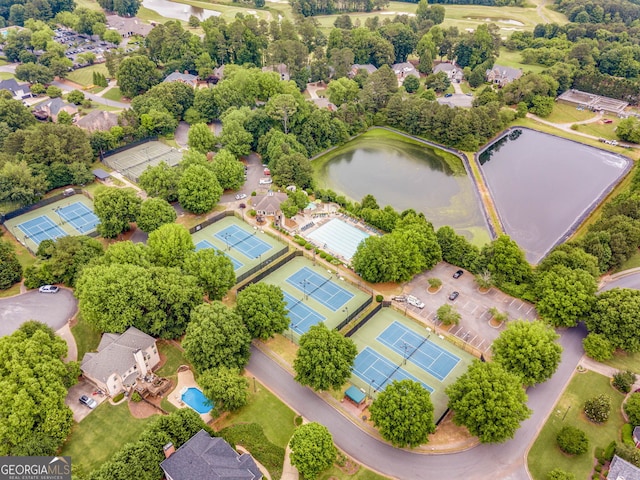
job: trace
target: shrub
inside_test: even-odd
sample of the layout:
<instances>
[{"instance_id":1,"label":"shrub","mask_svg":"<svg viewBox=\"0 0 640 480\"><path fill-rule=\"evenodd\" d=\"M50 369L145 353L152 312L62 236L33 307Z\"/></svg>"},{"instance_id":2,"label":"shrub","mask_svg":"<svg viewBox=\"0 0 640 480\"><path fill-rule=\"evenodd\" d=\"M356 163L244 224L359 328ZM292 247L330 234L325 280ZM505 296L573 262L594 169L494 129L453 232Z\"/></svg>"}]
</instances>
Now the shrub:
<instances>
[{"instance_id":1,"label":"shrub","mask_svg":"<svg viewBox=\"0 0 640 480\"><path fill-rule=\"evenodd\" d=\"M571 426L566 426L561 429L556 438L557 443L561 450L572 455L579 455L585 453L588 449L588 439L584 431Z\"/></svg>"},{"instance_id":2,"label":"shrub","mask_svg":"<svg viewBox=\"0 0 640 480\"><path fill-rule=\"evenodd\" d=\"M251 194L252 197L257 195L257 192L256 191L252 191Z\"/></svg>"},{"instance_id":3,"label":"shrub","mask_svg":"<svg viewBox=\"0 0 640 480\"><path fill-rule=\"evenodd\" d=\"M326 259L327 255L325 252L320 252L320 258L325 259Z\"/></svg>"},{"instance_id":4,"label":"shrub","mask_svg":"<svg viewBox=\"0 0 640 480\"><path fill-rule=\"evenodd\" d=\"M605 361L613 357L614 348L610 341L605 336L594 333L589 333L583 340L583 347L587 355L597 361Z\"/></svg>"},{"instance_id":5,"label":"shrub","mask_svg":"<svg viewBox=\"0 0 640 480\"><path fill-rule=\"evenodd\" d=\"M600 473L602 469L602 466L599 464L597 464L594 469L596 473L597 472Z\"/></svg>"},{"instance_id":6,"label":"shrub","mask_svg":"<svg viewBox=\"0 0 640 480\"><path fill-rule=\"evenodd\" d=\"M622 442L625 444L635 446L635 444L633 440L632 432L634 427L630 424L627 423L622 426L621 433Z\"/></svg>"},{"instance_id":7,"label":"shrub","mask_svg":"<svg viewBox=\"0 0 640 480\"><path fill-rule=\"evenodd\" d=\"M120 401L124 398L124 394L125 393L121 392L114 397L113 398L113 402L116 403Z\"/></svg>"},{"instance_id":8,"label":"shrub","mask_svg":"<svg viewBox=\"0 0 640 480\"><path fill-rule=\"evenodd\" d=\"M379 304L380 303L382 302L384 298L383 295L378 294L377 296L376 294L376 300Z\"/></svg>"},{"instance_id":9,"label":"shrub","mask_svg":"<svg viewBox=\"0 0 640 480\"><path fill-rule=\"evenodd\" d=\"M598 423L602 423L608 420L611 408L611 399L607 394L602 394L585 401L584 411L587 417L593 422Z\"/></svg>"},{"instance_id":10,"label":"shrub","mask_svg":"<svg viewBox=\"0 0 640 480\"><path fill-rule=\"evenodd\" d=\"M615 441L611 441L604 451L603 455L603 459L606 461L611 461L615 453L616 447L616 443Z\"/></svg>"},{"instance_id":11,"label":"shrub","mask_svg":"<svg viewBox=\"0 0 640 480\"><path fill-rule=\"evenodd\" d=\"M253 217L255 217L257 213L255 209L251 209L250 211L249 209L249 215Z\"/></svg>"},{"instance_id":12,"label":"shrub","mask_svg":"<svg viewBox=\"0 0 640 480\"><path fill-rule=\"evenodd\" d=\"M605 450L601 447L596 447L594 453L595 458L597 459L600 464L604 464L605 460L604 453Z\"/></svg>"},{"instance_id":13,"label":"shrub","mask_svg":"<svg viewBox=\"0 0 640 480\"><path fill-rule=\"evenodd\" d=\"M136 402L136 403L141 401L142 399L141 395L136 391L134 391L131 397L131 401Z\"/></svg>"},{"instance_id":14,"label":"shrub","mask_svg":"<svg viewBox=\"0 0 640 480\"><path fill-rule=\"evenodd\" d=\"M575 476L573 473L564 471L564 470L557 468L548 473L547 479L550 480L575 480Z\"/></svg>"},{"instance_id":15,"label":"shrub","mask_svg":"<svg viewBox=\"0 0 640 480\"><path fill-rule=\"evenodd\" d=\"M640 393L632 393L629 397L624 406L624 411L628 418L629 423L635 426L640 425Z\"/></svg>"},{"instance_id":16,"label":"shrub","mask_svg":"<svg viewBox=\"0 0 640 480\"><path fill-rule=\"evenodd\" d=\"M310 250L314 247L313 246L312 244L307 242L304 246L304 247L306 250Z\"/></svg>"},{"instance_id":17,"label":"shrub","mask_svg":"<svg viewBox=\"0 0 640 480\"><path fill-rule=\"evenodd\" d=\"M439 288L442 284L442 282L440 279L436 278L430 278L427 280L431 288L435 289Z\"/></svg>"},{"instance_id":18,"label":"shrub","mask_svg":"<svg viewBox=\"0 0 640 480\"><path fill-rule=\"evenodd\" d=\"M635 374L631 371L628 370L623 372L617 372L613 377L613 386L620 391L624 393L629 393L631 389L637 378Z\"/></svg>"},{"instance_id":19,"label":"shrub","mask_svg":"<svg viewBox=\"0 0 640 480\"><path fill-rule=\"evenodd\" d=\"M449 304L445 304L437 309L436 313L437 317L443 324L448 326L453 324L458 325L461 317L461 314L455 310L453 306Z\"/></svg>"}]
</instances>

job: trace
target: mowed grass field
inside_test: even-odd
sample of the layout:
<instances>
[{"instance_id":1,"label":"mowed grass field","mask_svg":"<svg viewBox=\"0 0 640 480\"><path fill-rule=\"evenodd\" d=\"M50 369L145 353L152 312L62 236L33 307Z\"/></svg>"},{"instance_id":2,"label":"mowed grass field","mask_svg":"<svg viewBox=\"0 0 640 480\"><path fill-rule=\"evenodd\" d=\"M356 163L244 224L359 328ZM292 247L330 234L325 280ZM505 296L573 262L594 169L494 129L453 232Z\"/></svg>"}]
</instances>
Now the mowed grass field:
<instances>
[{"instance_id":1,"label":"mowed grass field","mask_svg":"<svg viewBox=\"0 0 640 480\"><path fill-rule=\"evenodd\" d=\"M596 447L605 447L613 440L620 441L620 429L624 423L621 412L621 406L624 396L611 386L609 378L594 372L576 373L556 405L528 454L528 467L534 480L546 480L549 471L559 468L574 474L576 479L589 479L594 463L594 452ZM558 432L565 426L573 426L585 432L589 440L589 449L585 454L574 456L564 454L557 445L556 438ZM608 421L602 424L592 423L583 412L584 402L600 394L607 394L611 399L611 412Z\"/></svg>"},{"instance_id":2,"label":"mowed grass field","mask_svg":"<svg viewBox=\"0 0 640 480\"><path fill-rule=\"evenodd\" d=\"M72 81L79 84L85 86L89 85L93 85L93 72L99 72L109 78L109 73L104 63L92 65L82 68L70 72L67 78Z\"/></svg>"}]
</instances>

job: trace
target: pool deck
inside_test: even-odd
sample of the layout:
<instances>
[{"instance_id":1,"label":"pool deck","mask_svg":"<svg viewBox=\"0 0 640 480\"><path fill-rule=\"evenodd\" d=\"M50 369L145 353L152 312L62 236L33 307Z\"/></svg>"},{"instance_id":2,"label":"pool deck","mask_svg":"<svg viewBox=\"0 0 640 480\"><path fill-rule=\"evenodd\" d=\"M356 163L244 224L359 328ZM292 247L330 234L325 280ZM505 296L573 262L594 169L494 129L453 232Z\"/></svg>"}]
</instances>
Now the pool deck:
<instances>
[{"instance_id":1,"label":"pool deck","mask_svg":"<svg viewBox=\"0 0 640 480\"><path fill-rule=\"evenodd\" d=\"M168 401L177 408L191 408L181 400L181 392L185 389L192 387L197 388L201 390L201 388L197 383L191 370L183 371L177 373L178 378L176 386L167 397ZM206 413L207 414L200 414L203 421L207 424L213 420L210 414Z\"/></svg>"}]
</instances>

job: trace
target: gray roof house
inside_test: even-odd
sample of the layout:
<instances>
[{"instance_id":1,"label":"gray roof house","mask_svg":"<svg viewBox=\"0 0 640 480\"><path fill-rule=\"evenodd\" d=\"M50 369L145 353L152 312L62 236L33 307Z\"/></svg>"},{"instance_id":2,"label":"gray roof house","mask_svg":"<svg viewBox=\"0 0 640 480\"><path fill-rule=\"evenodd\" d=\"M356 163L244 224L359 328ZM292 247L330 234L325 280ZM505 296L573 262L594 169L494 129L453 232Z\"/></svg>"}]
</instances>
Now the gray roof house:
<instances>
[{"instance_id":1,"label":"gray roof house","mask_svg":"<svg viewBox=\"0 0 640 480\"><path fill-rule=\"evenodd\" d=\"M219 437L211 437L205 430L201 430L175 451L171 443L164 447L166 459L159 463L168 480L260 480L263 476L251 455L247 453L239 454L223 439Z\"/></svg>"},{"instance_id":2,"label":"gray roof house","mask_svg":"<svg viewBox=\"0 0 640 480\"><path fill-rule=\"evenodd\" d=\"M500 87L502 87L518 79L522 76L522 70L514 68L503 66L498 65L494 65L493 69L487 70L486 75L487 81L496 84Z\"/></svg>"},{"instance_id":3,"label":"gray roof house","mask_svg":"<svg viewBox=\"0 0 640 480\"><path fill-rule=\"evenodd\" d=\"M442 62L434 66L433 73L435 74L440 72L444 72L451 81L455 81L458 83L462 80L463 76L463 71L459 66L454 63Z\"/></svg>"},{"instance_id":4,"label":"gray roof house","mask_svg":"<svg viewBox=\"0 0 640 480\"><path fill-rule=\"evenodd\" d=\"M5 90L9 91L12 95L13 99L20 100L27 98L32 97L32 95L29 84L25 83L20 85L14 78L4 80L0 81L0 90Z\"/></svg>"},{"instance_id":5,"label":"gray roof house","mask_svg":"<svg viewBox=\"0 0 640 480\"><path fill-rule=\"evenodd\" d=\"M417 77L419 80L420 75L414 65L408 62L405 62L392 65L391 68L394 72L398 80L399 85L403 85L404 79L411 75Z\"/></svg>"},{"instance_id":6,"label":"gray roof house","mask_svg":"<svg viewBox=\"0 0 640 480\"><path fill-rule=\"evenodd\" d=\"M80 118L75 122L76 126L84 129L90 132L101 131L108 131L114 126L118 126L118 115L114 113L100 110L95 110Z\"/></svg>"},{"instance_id":7,"label":"gray roof house","mask_svg":"<svg viewBox=\"0 0 640 480\"><path fill-rule=\"evenodd\" d=\"M632 434L634 442L636 446L636 448L640 448L640 426L635 426Z\"/></svg>"},{"instance_id":8,"label":"gray roof house","mask_svg":"<svg viewBox=\"0 0 640 480\"><path fill-rule=\"evenodd\" d=\"M607 480L640 480L640 468L639 468L614 454L607 476Z\"/></svg>"},{"instance_id":9,"label":"gray roof house","mask_svg":"<svg viewBox=\"0 0 640 480\"><path fill-rule=\"evenodd\" d=\"M284 193L269 192L268 194L261 197L254 197L255 201L253 207L256 211L258 215L271 216L275 216L280 210L280 204L289 197Z\"/></svg>"},{"instance_id":10,"label":"gray roof house","mask_svg":"<svg viewBox=\"0 0 640 480\"><path fill-rule=\"evenodd\" d=\"M58 114L62 111L65 111L72 116L76 114L78 110L76 106L68 103L57 97L41 103L36 106L33 113L39 118L42 117L44 118L51 117L53 121L57 121Z\"/></svg>"},{"instance_id":11,"label":"gray roof house","mask_svg":"<svg viewBox=\"0 0 640 480\"><path fill-rule=\"evenodd\" d=\"M143 37L147 36L154 26L143 23L136 17L123 17L116 15L108 15L106 16L108 28L117 31L123 38L127 38L133 35L139 35Z\"/></svg>"},{"instance_id":12,"label":"gray roof house","mask_svg":"<svg viewBox=\"0 0 640 480\"><path fill-rule=\"evenodd\" d=\"M350 71L349 76L353 77L357 74L359 70L363 70L367 71L368 74L374 73L378 69L372 64L353 64Z\"/></svg>"},{"instance_id":13,"label":"gray roof house","mask_svg":"<svg viewBox=\"0 0 640 480\"><path fill-rule=\"evenodd\" d=\"M197 85L197 76L187 73L189 72L182 73L175 71L168 75L162 82L180 82L190 86L194 89Z\"/></svg>"},{"instance_id":14,"label":"gray roof house","mask_svg":"<svg viewBox=\"0 0 640 480\"><path fill-rule=\"evenodd\" d=\"M290 80L290 76L288 68L286 64L281 63L279 64L262 67L262 72L275 72L279 74L282 81L286 81Z\"/></svg>"},{"instance_id":15,"label":"gray roof house","mask_svg":"<svg viewBox=\"0 0 640 480\"><path fill-rule=\"evenodd\" d=\"M109 395L113 396L125 390L129 390L136 384L137 380L151 374L154 367L158 365L160 361L155 339L134 327L130 327L122 334L104 333L95 353L86 353L82 360L81 369L84 376Z\"/></svg>"}]
</instances>

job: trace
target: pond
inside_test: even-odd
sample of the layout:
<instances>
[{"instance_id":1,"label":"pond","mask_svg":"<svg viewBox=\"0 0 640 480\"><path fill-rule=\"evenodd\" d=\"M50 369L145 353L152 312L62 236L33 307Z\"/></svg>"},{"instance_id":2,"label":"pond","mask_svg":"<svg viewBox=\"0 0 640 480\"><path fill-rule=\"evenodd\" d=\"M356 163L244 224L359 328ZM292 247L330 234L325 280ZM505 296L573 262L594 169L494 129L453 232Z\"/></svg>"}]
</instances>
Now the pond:
<instances>
[{"instance_id":1,"label":"pond","mask_svg":"<svg viewBox=\"0 0 640 480\"><path fill-rule=\"evenodd\" d=\"M192 15L201 20L214 16L216 17L221 15L221 12L216 11L179 3L177 3L167 0L143 0L142 5L147 8L156 12L162 16L170 19L174 19L188 21Z\"/></svg>"},{"instance_id":2,"label":"pond","mask_svg":"<svg viewBox=\"0 0 640 480\"><path fill-rule=\"evenodd\" d=\"M381 207L390 205L399 211L411 208L424 213L436 228L449 224L460 234L466 237L475 244L482 245L490 240L487 228L472 181L467 175L462 161L454 155L420 142L383 129L374 129L313 161L316 181L319 187L331 189L358 202L367 194L373 194Z\"/></svg>"},{"instance_id":3,"label":"pond","mask_svg":"<svg viewBox=\"0 0 640 480\"><path fill-rule=\"evenodd\" d=\"M479 153L478 157L482 172L493 199L505 231L525 250L528 261L537 264L554 246L567 238L630 169L632 164L630 159L603 150L551 135L518 127L507 132L498 140Z\"/></svg>"}]
</instances>

